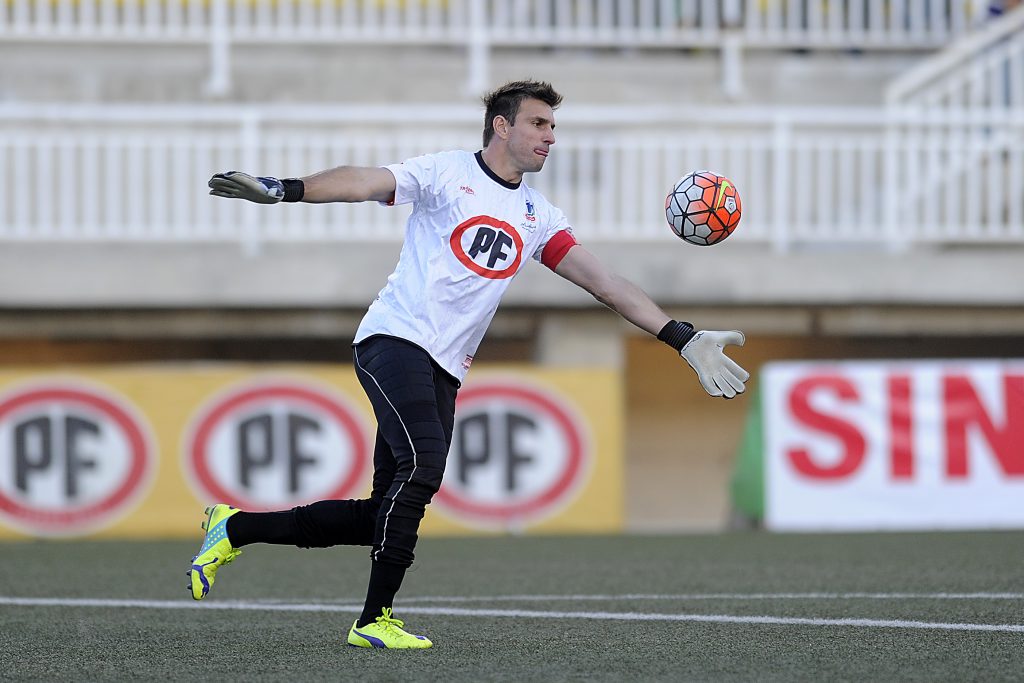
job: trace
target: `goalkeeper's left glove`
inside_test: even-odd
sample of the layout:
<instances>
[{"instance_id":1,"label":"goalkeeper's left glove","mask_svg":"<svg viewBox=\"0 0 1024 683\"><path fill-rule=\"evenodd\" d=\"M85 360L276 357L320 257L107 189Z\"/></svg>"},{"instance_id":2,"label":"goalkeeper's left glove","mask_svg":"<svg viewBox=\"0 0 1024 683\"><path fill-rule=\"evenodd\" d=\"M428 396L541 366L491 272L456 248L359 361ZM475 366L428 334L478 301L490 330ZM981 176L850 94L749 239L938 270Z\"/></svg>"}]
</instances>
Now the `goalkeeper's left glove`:
<instances>
[{"instance_id":1,"label":"goalkeeper's left glove","mask_svg":"<svg viewBox=\"0 0 1024 683\"><path fill-rule=\"evenodd\" d=\"M287 179L283 180L272 177L254 177L245 173L234 171L215 174L208 183L211 195L229 198L238 198L261 204L274 204L282 201L291 202L296 202L301 200L303 193L303 186L302 181L295 179Z\"/></svg>"},{"instance_id":2,"label":"goalkeeper's left glove","mask_svg":"<svg viewBox=\"0 0 1024 683\"><path fill-rule=\"evenodd\" d=\"M749 373L724 354L724 347L730 344L742 346L746 339L741 331L695 331L689 323L670 321L659 333L658 338L677 349L681 355L696 372L702 385L710 396L732 398L745 391L745 383L749 378Z\"/></svg>"}]
</instances>

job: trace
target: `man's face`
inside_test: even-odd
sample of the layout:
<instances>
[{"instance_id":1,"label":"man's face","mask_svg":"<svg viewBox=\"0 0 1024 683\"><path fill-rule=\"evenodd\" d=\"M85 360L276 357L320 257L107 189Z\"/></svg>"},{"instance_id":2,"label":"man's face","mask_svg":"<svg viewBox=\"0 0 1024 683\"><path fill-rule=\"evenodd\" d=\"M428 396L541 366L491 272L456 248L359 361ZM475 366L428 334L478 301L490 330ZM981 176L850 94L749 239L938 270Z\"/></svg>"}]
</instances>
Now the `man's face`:
<instances>
[{"instance_id":1,"label":"man's face","mask_svg":"<svg viewBox=\"0 0 1024 683\"><path fill-rule=\"evenodd\" d=\"M552 108L540 100L534 99L525 99L521 104L513 126L508 127L509 134L508 147L513 160L522 173L540 171L548 155L549 149L555 142L554 132L555 122Z\"/></svg>"}]
</instances>

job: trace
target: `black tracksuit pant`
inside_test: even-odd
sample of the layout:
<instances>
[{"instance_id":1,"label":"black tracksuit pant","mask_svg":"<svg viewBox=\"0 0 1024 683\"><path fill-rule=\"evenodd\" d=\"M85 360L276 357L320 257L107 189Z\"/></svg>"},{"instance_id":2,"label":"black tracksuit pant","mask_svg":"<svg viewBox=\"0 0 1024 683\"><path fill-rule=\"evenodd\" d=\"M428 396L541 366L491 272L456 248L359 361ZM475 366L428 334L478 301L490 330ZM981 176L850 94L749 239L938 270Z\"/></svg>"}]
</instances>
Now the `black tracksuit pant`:
<instances>
[{"instance_id":1,"label":"black tracksuit pant","mask_svg":"<svg viewBox=\"0 0 1024 683\"><path fill-rule=\"evenodd\" d=\"M278 513L238 514L229 521L228 533L235 547L254 542L293 544L302 547L327 547L337 545L370 545L373 561L404 569L413 563L419 524L431 499L440 487L453 432L455 403L459 382L442 368L423 349L407 341L387 336L373 336L357 344L353 352L356 374L370 400L378 424L374 453L374 470L370 498L358 500L325 500Z\"/></svg>"},{"instance_id":2,"label":"black tracksuit pant","mask_svg":"<svg viewBox=\"0 0 1024 683\"><path fill-rule=\"evenodd\" d=\"M373 487L370 500L377 508L372 527L372 556L374 560L407 567L413 563L419 525L428 504L441 485L453 432L456 394L460 384L436 363L424 350L406 341L379 336L365 340L355 348L355 362L357 376L371 402L378 425L374 455Z\"/></svg>"}]
</instances>

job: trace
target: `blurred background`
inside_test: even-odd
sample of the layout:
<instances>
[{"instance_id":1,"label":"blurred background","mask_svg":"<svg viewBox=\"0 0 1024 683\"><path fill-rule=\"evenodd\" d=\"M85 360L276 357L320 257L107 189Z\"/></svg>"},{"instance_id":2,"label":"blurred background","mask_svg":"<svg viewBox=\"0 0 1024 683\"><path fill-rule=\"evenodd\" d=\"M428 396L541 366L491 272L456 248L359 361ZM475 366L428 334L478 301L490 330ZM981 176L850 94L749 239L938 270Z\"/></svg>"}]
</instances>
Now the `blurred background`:
<instances>
[{"instance_id":1,"label":"blurred background","mask_svg":"<svg viewBox=\"0 0 1024 683\"><path fill-rule=\"evenodd\" d=\"M1008 0L2 0L0 21L0 536L193 537L201 505L219 501L272 510L327 497L360 496L368 490L373 418L352 373L350 342L361 316L397 262L407 209L360 205L262 207L207 197L209 175L231 169L288 178L343 164L382 165L430 151L480 148L483 92L513 78L547 79L564 94L556 144L543 172L526 179L570 216L579 239L673 314L704 329L742 329L748 343L731 354L753 374L747 394L731 402L708 399L684 361L542 267L529 266L511 286L464 386L446 481L424 524L427 534L720 531L741 526L780 529L1024 528L1024 314L1024 8ZM737 232L721 245L699 248L676 239L664 221L664 196L680 176L703 167L728 176L739 189L745 211Z\"/></svg>"}]
</instances>

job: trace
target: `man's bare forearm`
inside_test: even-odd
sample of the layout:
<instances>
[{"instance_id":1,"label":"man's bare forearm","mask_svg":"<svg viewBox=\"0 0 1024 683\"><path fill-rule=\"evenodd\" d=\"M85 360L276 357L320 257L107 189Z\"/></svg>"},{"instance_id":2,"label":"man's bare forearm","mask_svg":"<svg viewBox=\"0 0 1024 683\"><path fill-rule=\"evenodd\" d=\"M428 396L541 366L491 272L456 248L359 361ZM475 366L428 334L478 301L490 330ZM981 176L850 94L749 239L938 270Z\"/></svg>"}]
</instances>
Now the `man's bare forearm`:
<instances>
[{"instance_id":1,"label":"man's bare forearm","mask_svg":"<svg viewBox=\"0 0 1024 683\"><path fill-rule=\"evenodd\" d=\"M310 203L389 201L394 197L395 185L394 177L388 169L368 167L342 166L326 170L301 178L304 185L302 201Z\"/></svg>"},{"instance_id":2,"label":"man's bare forearm","mask_svg":"<svg viewBox=\"0 0 1024 683\"><path fill-rule=\"evenodd\" d=\"M598 300L611 308L626 320L653 335L657 336L659 332L671 319L641 288L620 276L614 274L611 278L611 285L608 289L597 296Z\"/></svg>"}]
</instances>

